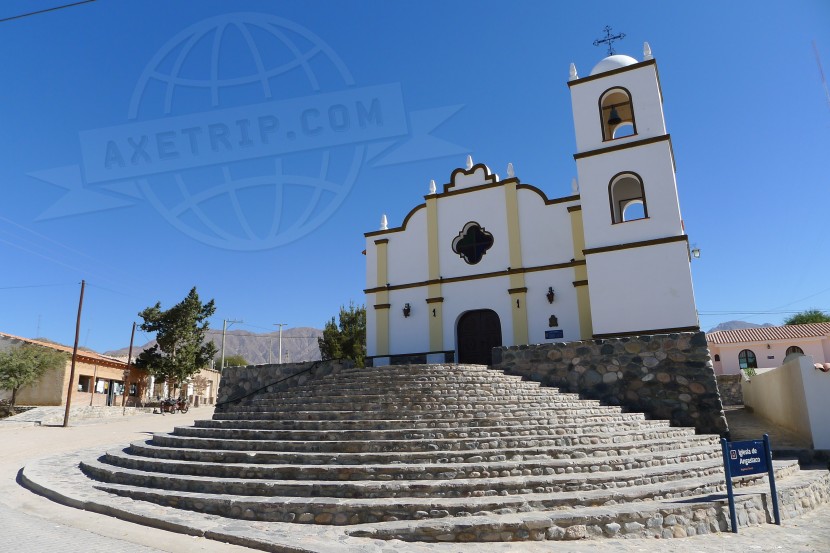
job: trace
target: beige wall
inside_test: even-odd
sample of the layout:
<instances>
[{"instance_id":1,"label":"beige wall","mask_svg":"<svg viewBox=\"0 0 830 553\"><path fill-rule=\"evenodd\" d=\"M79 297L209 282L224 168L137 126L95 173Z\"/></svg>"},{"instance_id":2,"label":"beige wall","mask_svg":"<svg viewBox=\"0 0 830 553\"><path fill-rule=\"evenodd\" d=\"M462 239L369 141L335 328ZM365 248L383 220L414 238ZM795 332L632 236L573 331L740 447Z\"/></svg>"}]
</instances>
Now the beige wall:
<instances>
[{"instance_id":1,"label":"beige wall","mask_svg":"<svg viewBox=\"0 0 830 553\"><path fill-rule=\"evenodd\" d=\"M211 405L215 403L218 389L219 387L220 375L219 371L208 369L203 369L193 376L207 378L208 384L202 393L198 395L200 405L208 404ZM195 404L196 398L195 390L190 386L188 390L188 395L193 403Z\"/></svg>"},{"instance_id":2,"label":"beige wall","mask_svg":"<svg viewBox=\"0 0 830 553\"><path fill-rule=\"evenodd\" d=\"M67 360L64 368L49 371L34 384L23 388L18 391L16 402L19 405L52 406L65 405L71 368L71 360ZM79 392L78 387L81 377L93 377L95 381L102 379L123 382L124 378L123 369L78 361L76 365L72 402L73 405L107 405L107 394ZM121 395L114 397L113 405L121 405ZM141 376L135 373L134 377Z\"/></svg>"},{"instance_id":3,"label":"beige wall","mask_svg":"<svg viewBox=\"0 0 830 553\"><path fill-rule=\"evenodd\" d=\"M830 449L830 404L827 400L830 395L830 374L815 369L813 357L801 356L777 368L763 371L742 383L744 404L752 408L755 413L763 418L790 430L812 443L814 449Z\"/></svg>"}]
</instances>

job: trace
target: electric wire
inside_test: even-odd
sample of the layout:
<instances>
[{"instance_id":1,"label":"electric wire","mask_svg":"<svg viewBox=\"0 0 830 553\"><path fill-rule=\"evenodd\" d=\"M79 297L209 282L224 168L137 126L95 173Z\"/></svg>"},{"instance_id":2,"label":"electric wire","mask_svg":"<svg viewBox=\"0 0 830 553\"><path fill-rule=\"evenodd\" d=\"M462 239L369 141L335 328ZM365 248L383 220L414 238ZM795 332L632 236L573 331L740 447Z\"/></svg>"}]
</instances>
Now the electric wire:
<instances>
[{"instance_id":1,"label":"electric wire","mask_svg":"<svg viewBox=\"0 0 830 553\"><path fill-rule=\"evenodd\" d=\"M53 7L22 14L1 19L0 18L0 23L11 21L45 13L59 10L93 2L97 0L82 0L77 2Z\"/></svg>"}]
</instances>

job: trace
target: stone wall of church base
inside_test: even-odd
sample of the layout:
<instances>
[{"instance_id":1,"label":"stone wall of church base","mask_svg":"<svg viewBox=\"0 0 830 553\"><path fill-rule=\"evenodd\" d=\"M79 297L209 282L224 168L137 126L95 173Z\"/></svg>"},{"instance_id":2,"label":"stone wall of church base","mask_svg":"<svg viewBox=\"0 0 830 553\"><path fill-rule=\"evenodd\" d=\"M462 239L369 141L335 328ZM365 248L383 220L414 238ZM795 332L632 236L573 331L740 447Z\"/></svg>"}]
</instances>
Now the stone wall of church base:
<instances>
[{"instance_id":1,"label":"stone wall of church base","mask_svg":"<svg viewBox=\"0 0 830 553\"><path fill-rule=\"evenodd\" d=\"M216 410L221 412L228 406L239 401L246 401L260 393L269 393L289 389L303 384L309 381L331 374L335 374L345 369L354 367L354 362L346 360L331 360L297 363L254 365L235 367L226 367L222 372L217 398Z\"/></svg>"},{"instance_id":2,"label":"stone wall of church base","mask_svg":"<svg viewBox=\"0 0 830 553\"><path fill-rule=\"evenodd\" d=\"M743 405L743 395L741 386L741 382L743 378L741 374L723 374L716 376L720 395L724 406Z\"/></svg>"},{"instance_id":3,"label":"stone wall of church base","mask_svg":"<svg viewBox=\"0 0 830 553\"><path fill-rule=\"evenodd\" d=\"M597 399L608 405L618 405L631 412L644 412L649 418L670 420L673 426L694 427L698 432L725 435L728 429L705 335L702 331L685 333L662 334L497 348L493 350L493 368L569 392L576 392L589 399Z\"/></svg>"}]
</instances>

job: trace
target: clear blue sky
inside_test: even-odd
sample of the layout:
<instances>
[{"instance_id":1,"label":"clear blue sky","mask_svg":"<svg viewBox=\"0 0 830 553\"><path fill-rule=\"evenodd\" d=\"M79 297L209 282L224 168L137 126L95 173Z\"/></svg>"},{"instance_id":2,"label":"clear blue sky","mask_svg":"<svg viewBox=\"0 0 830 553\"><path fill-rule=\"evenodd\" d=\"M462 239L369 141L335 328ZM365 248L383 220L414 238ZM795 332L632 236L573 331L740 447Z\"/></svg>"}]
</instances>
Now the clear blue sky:
<instances>
[{"instance_id":1,"label":"clear blue sky","mask_svg":"<svg viewBox=\"0 0 830 553\"><path fill-rule=\"evenodd\" d=\"M690 241L703 252L692 268L703 329L729 319L781 323L787 312L812 307L830 309L828 238L830 110L811 42L815 41L826 71L830 71L830 1L643 2L521 2L281 2L269 1L99 0L93 3L0 23L2 56L0 250L0 332L72 342L80 279L88 280L80 342L99 351L125 346L138 311L160 300L165 308L182 299L194 284L203 298L215 298L218 308L211 326L221 328L223 318L245 319L235 327L261 332L274 323L320 327L348 301L364 302L364 232L376 229L383 212L393 227L427 194L429 179L444 183L468 152L501 174L512 161L518 177L555 197L567 195L575 173L573 128L567 80L570 61L585 76L606 51L591 44L606 24L627 35L616 51L641 58L643 40L650 43L660 71L666 119L675 150L681 207ZM324 95L346 103L353 88L379 94L401 113L390 125L399 137L415 137L459 106L464 106L431 132L444 143L421 142L375 158L379 136L364 137L355 121L343 132L330 129L287 153L279 174L306 175L327 165L328 193L289 179L274 187L274 157L260 159L239 147L227 165L233 190L223 189L223 169L194 160L188 167L154 173L99 175L84 153L108 155L108 169L130 166L135 150L107 151L100 137L129 136L144 122L155 133L201 125L199 140L207 140L207 123L234 120L233 108L299 99L279 112L295 119ZM57 5L70 0L4 0L0 19ZM212 51L211 32L241 22L250 35L229 32L219 52ZM175 73L179 78L169 97L157 77ZM277 189L282 191L281 226L272 226ZM304 68L290 61L317 49L322 52ZM249 82L262 67L274 82ZM251 23L276 24L268 34ZM187 197L195 208L175 211ZM227 87L201 86L220 79ZM297 233L291 225L311 221Z\"/></svg>"}]
</instances>

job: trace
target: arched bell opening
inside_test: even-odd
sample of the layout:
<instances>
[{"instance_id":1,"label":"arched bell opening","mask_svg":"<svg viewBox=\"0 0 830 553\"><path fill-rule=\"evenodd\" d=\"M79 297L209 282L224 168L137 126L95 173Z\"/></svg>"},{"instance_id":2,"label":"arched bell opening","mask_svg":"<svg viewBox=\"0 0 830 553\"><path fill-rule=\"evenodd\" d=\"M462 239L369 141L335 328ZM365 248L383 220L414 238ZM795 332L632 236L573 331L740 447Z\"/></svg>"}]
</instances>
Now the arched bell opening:
<instances>
[{"instance_id":1,"label":"arched bell opening","mask_svg":"<svg viewBox=\"0 0 830 553\"><path fill-rule=\"evenodd\" d=\"M601 96L599 101L600 117L602 128L603 142L637 134L632 101L630 93L624 87L615 87L604 92Z\"/></svg>"},{"instance_id":2,"label":"arched bell opening","mask_svg":"<svg viewBox=\"0 0 830 553\"><path fill-rule=\"evenodd\" d=\"M648 212L642 179L637 174L627 172L616 175L609 184L609 198L611 211L612 223L619 223L648 218Z\"/></svg>"}]
</instances>

